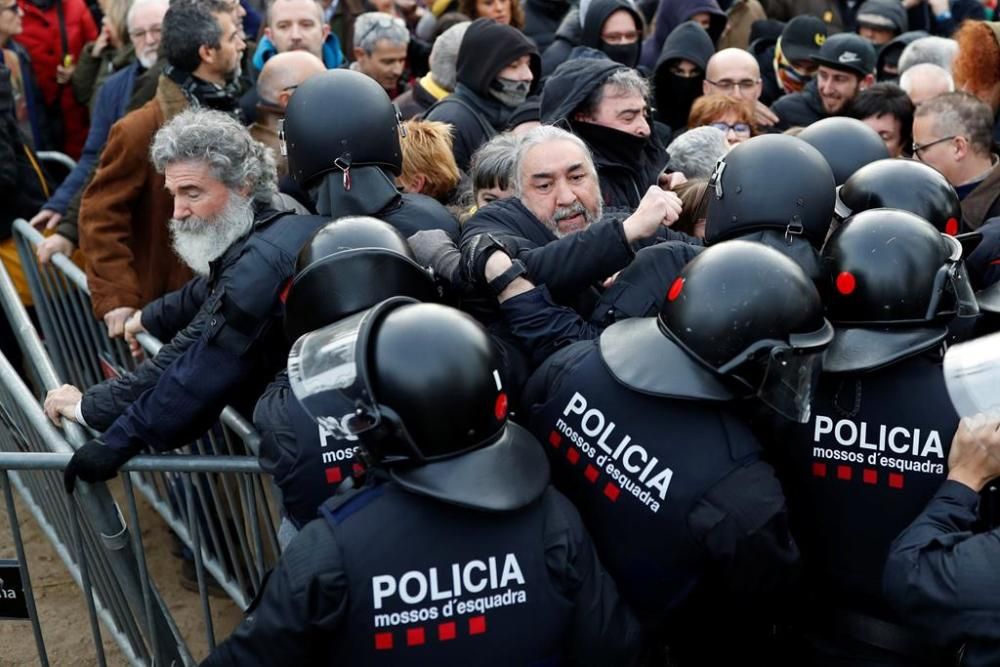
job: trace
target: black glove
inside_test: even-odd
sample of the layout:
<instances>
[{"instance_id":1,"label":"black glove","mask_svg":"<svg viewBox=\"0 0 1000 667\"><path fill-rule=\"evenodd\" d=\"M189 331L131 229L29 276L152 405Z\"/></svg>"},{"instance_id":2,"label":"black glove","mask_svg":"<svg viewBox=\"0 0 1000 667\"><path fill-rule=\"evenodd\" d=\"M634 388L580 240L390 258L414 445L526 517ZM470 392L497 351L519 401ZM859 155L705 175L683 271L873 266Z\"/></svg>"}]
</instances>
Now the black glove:
<instances>
[{"instance_id":1,"label":"black glove","mask_svg":"<svg viewBox=\"0 0 1000 667\"><path fill-rule=\"evenodd\" d=\"M514 240L501 234L483 233L475 236L463 242L461 247L462 257L462 268L466 280L471 284L479 286L486 286L484 274L487 261L494 252L501 251L505 253L513 260L517 258L518 248Z\"/></svg>"},{"instance_id":2,"label":"black glove","mask_svg":"<svg viewBox=\"0 0 1000 667\"><path fill-rule=\"evenodd\" d=\"M121 450L107 446L100 439L92 439L75 452L64 472L64 484L67 493L73 493L76 479L78 478L89 483L106 481L116 476L120 467L133 457L135 453L125 450Z\"/></svg>"}]
</instances>

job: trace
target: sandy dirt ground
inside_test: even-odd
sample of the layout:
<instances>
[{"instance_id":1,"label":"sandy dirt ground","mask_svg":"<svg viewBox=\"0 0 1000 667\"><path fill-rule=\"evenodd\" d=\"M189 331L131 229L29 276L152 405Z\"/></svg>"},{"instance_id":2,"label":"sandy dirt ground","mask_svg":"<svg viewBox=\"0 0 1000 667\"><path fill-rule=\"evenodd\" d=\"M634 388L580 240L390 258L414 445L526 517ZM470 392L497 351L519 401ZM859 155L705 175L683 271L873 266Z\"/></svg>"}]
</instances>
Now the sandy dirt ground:
<instances>
[{"instance_id":1,"label":"sandy dirt ground","mask_svg":"<svg viewBox=\"0 0 1000 667\"><path fill-rule=\"evenodd\" d=\"M15 490L19 526L22 533L49 663L53 666L97 665L97 659L82 592ZM171 537L164 523L139 495L140 524L151 575L165 599L194 657L200 660L209 652L199 596L180 586L181 561L171 554ZM40 665L30 621L0 621L0 667ZM217 641L224 639L242 619L241 612L228 597L209 597ZM15 549L5 506L0 497L0 558L15 558ZM107 665L127 665L122 653L101 627ZM116 482L112 492L121 499L120 485Z\"/></svg>"}]
</instances>

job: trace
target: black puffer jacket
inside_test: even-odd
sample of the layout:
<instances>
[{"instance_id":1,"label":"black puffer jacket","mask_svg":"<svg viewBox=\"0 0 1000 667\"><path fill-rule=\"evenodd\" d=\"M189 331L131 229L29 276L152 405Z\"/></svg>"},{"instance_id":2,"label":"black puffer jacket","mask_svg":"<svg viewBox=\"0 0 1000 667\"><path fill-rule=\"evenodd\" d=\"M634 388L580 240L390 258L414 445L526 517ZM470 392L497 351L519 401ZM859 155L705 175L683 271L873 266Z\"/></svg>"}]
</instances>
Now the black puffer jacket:
<instances>
[{"instance_id":1,"label":"black puffer jacket","mask_svg":"<svg viewBox=\"0 0 1000 667\"><path fill-rule=\"evenodd\" d=\"M574 120L574 115L581 105L614 73L627 68L610 60L598 59L576 59L564 63L548 79L541 98L541 114L543 124L564 124L585 141L591 149L598 172L604 206L631 209L637 208L648 187L657 183L658 177L666 167L669 157L656 132L644 141L637 136L591 123Z\"/></svg>"}]
</instances>

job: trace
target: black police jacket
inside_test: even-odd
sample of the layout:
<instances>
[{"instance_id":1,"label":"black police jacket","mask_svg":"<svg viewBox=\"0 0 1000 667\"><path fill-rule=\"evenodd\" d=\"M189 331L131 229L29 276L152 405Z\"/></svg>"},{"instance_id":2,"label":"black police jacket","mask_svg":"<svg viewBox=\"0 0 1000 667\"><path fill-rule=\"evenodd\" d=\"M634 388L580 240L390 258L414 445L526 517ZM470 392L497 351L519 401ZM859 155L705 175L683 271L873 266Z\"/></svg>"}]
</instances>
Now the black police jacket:
<instances>
[{"instance_id":1,"label":"black police jacket","mask_svg":"<svg viewBox=\"0 0 1000 667\"><path fill-rule=\"evenodd\" d=\"M355 456L356 440L342 439L310 418L290 389L287 371L283 370L265 390L254 409L253 421L261 436L259 459L262 469L272 477L282 493L282 505L289 520L299 529L317 517L319 506L333 494L344 480L363 473Z\"/></svg>"},{"instance_id":2,"label":"black police jacket","mask_svg":"<svg viewBox=\"0 0 1000 667\"><path fill-rule=\"evenodd\" d=\"M951 646L963 645L961 664L967 667L985 667L1000 664L1000 580L996 576L996 563L1000 561L1000 542L997 530L977 533L976 526L979 497L972 489L956 481L945 481L923 511L894 542L889 552L884 574L884 585L887 598L902 618L907 618L928 637Z\"/></svg>"},{"instance_id":3,"label":"black police jacket","mask_svg":"<svg viewBox=\"0 0 1000 667\"><path fill-rule=\"evenodd\" d=\"M594 541L602 562L617 582L624 598L646 621L659 621L667 612L681 610L695 588L714 586L728 592L730 602L747 594L769 593L786 586L795 569L799 553L787 530L785 499L770 466L761 460L761 447L746 425L727 404L644 395L626 388L608 371L596 341L582 341L557 352L538 369L525 388L523 401L531 430L544 445L552 463L554 483L576 504Z\"/></svg>"},{"instance_id":4,"label":"black police jacket","mask_svg":"<svg viewBox=\"0 0 1000 667\"><path fill-rule=\"evenodd\" d=\"M863 613L899 624L906 620L893 614L882 596L881 578L890 543L917 516L945 479L947 458L958 421L944 383L939 348L868 373L822 374L812 405L812 415L807 425L779 422L768 438L775 443L776 466L788 497L793 533L801 548L807 588L822 614L837 608Z\"/></svg>"},{"instance_id":5,"label":"black police jacket","mask_svg":"<svg viewBox=\"0 0 1000 667\"><path fill-rule=\"evenodd\" d=\"M613 582L603 569L571 503L550 487L532 503L512 512L484 512L448 504L407 492L391 481L331 501L322 508L324 518L309 523L289 545L242 624L202 665L501 665L558 664L564 657L580 665L631 665L638 659L638 632L635 620L618 597Z\"/></svg>"},{"instance_id":6,"label":"black police jacket","mask_svg":"<svg viewBox=\"0 0 1000 667\"><path fill-rule=\"evenodd\" d=\"M96 390L90 401L85 393L82 412L89 424L94 410L116 410L134 397L101 437L108 446L136 452L145 445L158 452L182 446L204 432L228 403L248 415L260 392L286 362L288 344L279 325L283 314L282 292L295 271L295 262L299 249L312 234L329 221L326 217L294 215L259 209L252 232L232 245L212 264L208 283L209 291L196 316L151 362L144 363L136 373L112 382L109 388Z\"/></svg>"}]
</instances>

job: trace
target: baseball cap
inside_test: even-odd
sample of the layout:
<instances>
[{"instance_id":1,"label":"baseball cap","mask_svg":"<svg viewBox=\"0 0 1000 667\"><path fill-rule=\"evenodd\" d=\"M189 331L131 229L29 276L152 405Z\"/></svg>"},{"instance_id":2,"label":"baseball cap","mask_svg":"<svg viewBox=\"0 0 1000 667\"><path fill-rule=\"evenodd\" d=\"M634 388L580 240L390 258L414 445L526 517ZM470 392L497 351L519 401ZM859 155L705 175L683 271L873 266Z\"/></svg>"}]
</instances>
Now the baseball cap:
<instances>
[{"instance_id":1,"label":"baseball cap","mask_svg":"<svg viewBox=\"0 0 1000 667\"><path fill-rule=\"evenodd\" d=\"M826 41L828 32L826 24L819 18L809 15L801 15L794 18L786 25L781 34L781 46L782 52L786 59L792 62L809 59L818 54L822 46Z\"/></svg>"},{"instance_id":2,"label":"baseball cap","mask_svg":"<svg viewBox=\"0 0 1000 667\"><path fill-rule=\"evenodd\" d=\"M810 58L815 62L824 66L856 74L862 77L875 72L876 62L876 53L874 48L868 41L856 34L850 33L839 33L829 37L820 48L818 53Z\"/></svg>"}]
</instances>

